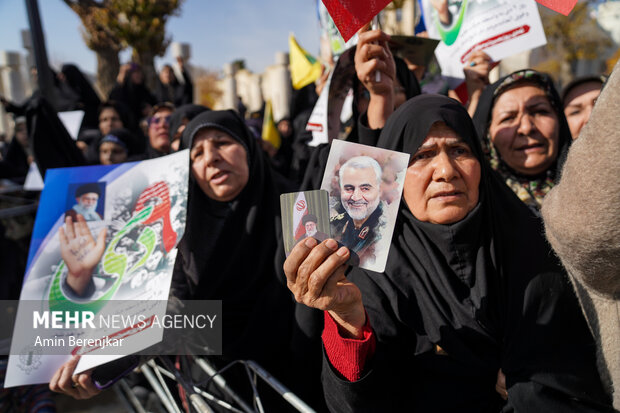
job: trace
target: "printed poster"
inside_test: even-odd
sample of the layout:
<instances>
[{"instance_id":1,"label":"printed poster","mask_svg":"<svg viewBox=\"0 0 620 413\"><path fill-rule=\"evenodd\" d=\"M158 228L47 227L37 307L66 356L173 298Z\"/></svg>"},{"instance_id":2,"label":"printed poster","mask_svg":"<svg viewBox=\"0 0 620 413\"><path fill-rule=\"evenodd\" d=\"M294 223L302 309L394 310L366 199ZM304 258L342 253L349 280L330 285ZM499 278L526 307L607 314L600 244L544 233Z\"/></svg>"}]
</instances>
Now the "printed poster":
<instances>
[{"instance_id":1,"label":"printed poster","mask_svg":"<svg viewBox=\"0 0 620 413\"><path fill-rule=\"evenodd\" d=\"M76 372L142 350L162 340L163 331L134 325L123 329L113 326L106 331L87 332L79 327L80 318L70 318L73 313L96 315L164 315L178 244L183 235L186 221L189 151L185 150L159 159L113 165L52 169L47 172L35 223L8 364L5 387L49 382L54 372L74 354L83 354ZM51 347L39 347L35 337L22 337L33 324L33 305L38 307L39 322L43 323L43 316L57 312L65 316L57 321L69 325L63 329L42 328L35 330L39 341L88 339L88 334L97 334L92 339L122 338L125 345L114 353L96 346L77 345L68 353L56 354Z\"/></svg>"},{"instance_id":2,"label":"printed poster","mask_svg":"<svg viewBox=\"0 0 620 413\"><path fill-rule=\"evenodd\" d=\"M464 80L463 67L475 50L482 50L496 62L506 57L547 44L546 39L538 11L536 1L530 0L422 0L423 9L429 38L442 39L436 49L435 54L440 65L444 76ZM453 86L461 81L455 81Z\"/></svg>"}]
</instances>

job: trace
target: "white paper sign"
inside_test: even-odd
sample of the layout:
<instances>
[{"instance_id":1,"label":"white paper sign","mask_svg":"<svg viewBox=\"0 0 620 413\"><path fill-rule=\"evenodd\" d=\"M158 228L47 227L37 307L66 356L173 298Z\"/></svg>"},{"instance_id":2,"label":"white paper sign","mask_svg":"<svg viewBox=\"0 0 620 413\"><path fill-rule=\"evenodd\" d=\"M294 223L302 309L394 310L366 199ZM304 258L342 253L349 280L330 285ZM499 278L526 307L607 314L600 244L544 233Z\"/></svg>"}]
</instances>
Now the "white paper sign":
<instances>
[{"instance_id":1,"label":"white paper sign","mask_svg":"<svg viewBox=\"0 0 620 413\"><path fill-rule=\"evenodd\" d=\"M445 76L460 79L464 78L463 67L474 51L481 50L488 54L494 61L546 44L546 39L535 0L450 0L440 1L422 0L425 19L429 37L442 40L434 52ZM436 9L433 4L443 3L444 8Z\"/></svg>"},{"instance_id":2,"label":"white paper sign","mask_svg":"<svg viewBox=\"0 0 620 413\"><path fill-rule=\"evenodd\" d=\"M77 141L79 132L85 112L80 110L75 111L59 112L58 116L69 133L71 137Z\"/></svg>"}]
</instances>

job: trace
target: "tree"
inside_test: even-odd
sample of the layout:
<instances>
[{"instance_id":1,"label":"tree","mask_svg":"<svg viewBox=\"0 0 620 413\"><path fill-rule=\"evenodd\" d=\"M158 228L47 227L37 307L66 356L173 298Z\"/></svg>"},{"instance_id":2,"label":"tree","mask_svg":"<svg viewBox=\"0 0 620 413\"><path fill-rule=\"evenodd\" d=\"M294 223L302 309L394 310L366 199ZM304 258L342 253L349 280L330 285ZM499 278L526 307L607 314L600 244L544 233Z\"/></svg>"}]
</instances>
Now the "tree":
<instances>
[{"instance_id":1,"label":"tree","mask_svg":"<svg viewBox=\"0 0 620 413\"><path fill-rule=\"evenodd\" d=\"M594 4L596 2L578 2L567 17L543 7L539 8L547 40L547 48L550 54L550 59L560 62L559 80L561 84L566 84L574 77L577 61L584 59L597 59L607 54L612 42L608 35L599 27L596 21L590 15L590 3Z\"/></svg>"},{"instance_id":2,"label":"tree","mask_svg":"<svg viewBox=\"0 0 620 413\"><path fill-rule=\"evenodd\" d=\"M198 103L211 108L215 107L215 103L219 101L223 94L222 90L219 87L219 77L218 73L210 70L199 67L195 67L193 72L194 82L196 88L198 99Z\"/></svg>"},{"instance_id":3,"label":"tree","mask_svg":"<svg viewBox=\"0 0 620 413\"><path fill-rule=\"evenodd\" d=\"M156 76L154 65L154 56L163 56L171 40L165 36L165 27L168 17L177 14L183 0L63 0L79 16L84 26L83 36L88 47L96 53L98 64L97 73L98 85L103 94L107 96L114 85L119 68L118 52L129 46L133 49L132 60L142 66L146 81L148 86L154 87Z\"/></svg>"},{"instance_id":4,"label":"tree","mask_svg":"<svg viewBox=\"0 0 620 413\"><path fill-rule=\"evenodd\" d=\"M170 42L170 38L166 38L165 25L169 17L178 13L183 0L110 0L118 16L118 20L112 22L112 30L125 44L133 49L132 60L142 66L147 84L151 88L155 87L156 76L154 61L154 56L163 56Z\"/></svg>"},{"instance_id":5,"label":"tree","mask_svg":"<svg viewBox=\"0 0 620 413\"><path fill-rule=\"evenodd\" d=\"M111 1L104 0L100 2L92 0L63 0L79 17L83 23L82 34L87 47L95 52L97 59L97 87L103 96L107 96L113 87L120 67L118 54L123 48L120 40L116 35L111 28L111 21L117 19L110 7Z\"/></svg>"}]
</instances>

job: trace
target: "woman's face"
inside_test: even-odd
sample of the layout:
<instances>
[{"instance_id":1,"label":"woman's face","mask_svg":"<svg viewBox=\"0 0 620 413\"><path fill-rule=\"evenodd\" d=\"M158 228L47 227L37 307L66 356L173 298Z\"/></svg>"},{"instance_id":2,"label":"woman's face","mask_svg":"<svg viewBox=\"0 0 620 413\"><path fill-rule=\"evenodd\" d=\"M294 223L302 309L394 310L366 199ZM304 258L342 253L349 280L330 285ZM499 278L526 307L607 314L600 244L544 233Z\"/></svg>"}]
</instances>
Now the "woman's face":
<instances>
[{"instance_id":1,"label":"woman's face","mask_svg":"<svg viewBox=\"0 0 620 413\"><path fill-rule=\"evenodd\" d=\"M149 120L148 127L149 125L148 132L149 144L158 151L164 153L170 153L170 141L169 132L170 118L172 111L166 108L162 108L155 113Z\"/></svg>"},{"instance_id":2,"label":"woman's face","mask_svg":"<svg viewBox=\"0 0 620 413\"><path fill-rule=\"evenodd\" d=\"M171 82L172 76L172 68L169 66L164 66L161 71L160 74L160 79L162 83L167 85Z\"/></svg>"},{"instance_id":3,"label":"woman's face","mask_svg":"<svg viewBox=\"0 0 620 413\"><path fill-rule=\"evenodd\" d=\"M109 165L121 163L126 161L127 157L127 152L122 146L117 144L113 142L103 142L99 148L99 157L101 165Z\"/></svg>"},{"instance_id":4,"label":"woman's face","mask_svg":"<svg viewBox=\"0 0 620 413\"><path fill-rule=\"evenodd\" d=\"M116 110L110 107L105 107L101 112L99 116L99 127L101 134L105 136L105 135L109 134L111 130L116 129L122 128L124 126L119 115Z\"/></svg>"},{"instance_id":5,"label":"woman's face","mask_svg":"<svg viewBox=\"0 0 620 413\"><path fill-rule=\"evenodd\" d=\"M461 220L478 204L481 168L471 149L452 129L442 122L437 122L430 129L425 140L418 150L412 157L405 178L403 196L411 212L418 220L435 224L451 224Z\"/></svg>"},{"instance_id":6,"label":"woman's face","mask_svg":"<svg viewBox=\"0 0 620 413\"><path fill-rule=\"evenodd\" d=\"M602 85L600 82L590 81L579 85L570 90L564 101L564 111L571 133L573 139L577 138L582 128L588 121L595 104L601 92Z\"/></svg>"},{"instance_id":7,"label":"woman's face","mask_svg":"<svg viewBox=\"0 0 620 413\"><path fill-rule=\"evenodd\" d=\"M491 123L489 129L491 141L506 164L516 171L525 175L535 175L546 171L557 160L559 149L559 123L557 115L544 91L536 86L524 85L510 89L499 96L493 106Z\"/></svg>"},{"instance_id":8,"label":"woman's face","mask_svg":"<svg viewBox=\"0 0 620 413\"><path fill-rule=\"evenodd\" d=\"M210 198L217 201L231 201L239 195L249 180L249 170L246 150L239 142L225 132L212 128L203 128L195 135L190 154L192 173L198 184L205 194Z\"/></svg>"}]
</instances>

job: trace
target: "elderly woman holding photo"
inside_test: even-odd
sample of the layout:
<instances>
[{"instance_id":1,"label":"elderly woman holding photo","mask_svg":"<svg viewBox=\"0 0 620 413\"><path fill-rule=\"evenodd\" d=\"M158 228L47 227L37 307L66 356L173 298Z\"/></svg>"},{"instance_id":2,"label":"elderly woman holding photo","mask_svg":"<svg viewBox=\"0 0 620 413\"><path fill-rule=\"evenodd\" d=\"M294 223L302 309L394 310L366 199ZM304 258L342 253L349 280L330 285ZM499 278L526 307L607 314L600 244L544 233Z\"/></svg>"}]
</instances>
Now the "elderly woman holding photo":
<instances>
[{"instance_id":1,"label":"elderly woman holding photo","mask_svg":"<svg viewBox=\"0 0 620 413\"><path fill-rule=\"evenodd\" d=\"M471 119L459 102L438 95L425 95L409 100L391 116L381 134L378 146L412 154L405 180L403 197L385 272L381 274L346 266L350 251L330 239L318 244L313 238L298 244L284 263L287 282L297 301L325 311L323 384L328 405L332 411L455 411L498 412L508 408L517 411L574 412L612 411L596 370L594 343L562 266L554 257L541 232L540 221L514 195L487 165ZM500 381L505 376L505 390Z\"/></svg>"}]
</instances>

